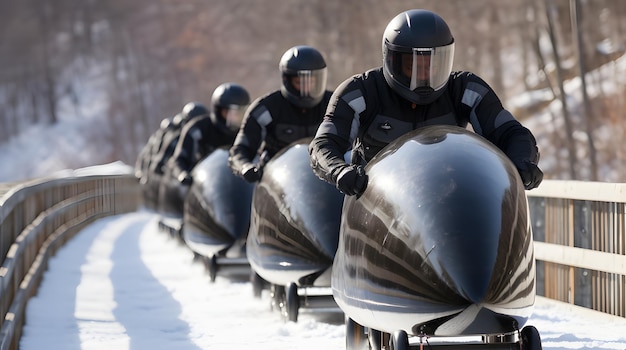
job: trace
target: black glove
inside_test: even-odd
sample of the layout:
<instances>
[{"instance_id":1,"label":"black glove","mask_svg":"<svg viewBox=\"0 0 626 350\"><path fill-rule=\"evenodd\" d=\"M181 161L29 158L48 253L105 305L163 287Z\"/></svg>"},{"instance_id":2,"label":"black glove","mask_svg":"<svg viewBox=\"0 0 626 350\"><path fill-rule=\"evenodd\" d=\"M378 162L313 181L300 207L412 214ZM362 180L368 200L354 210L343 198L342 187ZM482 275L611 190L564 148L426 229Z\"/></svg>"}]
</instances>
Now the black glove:
<instances>
[{"instance_id":1,"label":"black glove","mask_svg":"<svg viewBox=\"0 0 626 350\"><path fill-rule=\"evenodd\" d=\"M257 182L261 179L262 173L262 171L253 164L246 164L242 169L241 174L242 172L242 177L248 182L252 183Z\"/></svg>"},{"instance_id":2,"label":"black glove","mask_svg":"<svg viewBox=\"0 0 626 350\"><path fill-rule=\"evenodd\" d=\"M193 182L193 180L190 174L186 171L182 171L178 176L177 178L179 182L183 185L188 186Z\"/></svg>"},{"instance_id":3,"label":"black glove","mask_svg":"<svg viewBox=\"0 0 626 350\"><path fill-rule=\"evenodd\" d=\"M523 183L526 190L530 190L539 186L543 179L543 173L536 164L529 161L521 161L517 162L514 162L517 169L519 173Z\"/></svg>"},{"instance_id":4,"label":"black glove","mask_svg":"<svg viewBox=\"0 0 626 350\"><path fill-rule=\"evenodd\" d=\"M343 193L350 196L355 195L360 196L364 192L367 187L368 177L363 167L359 165L350 165L341 172L337 178L336 187Z\"/></svg>"}]
</instances>

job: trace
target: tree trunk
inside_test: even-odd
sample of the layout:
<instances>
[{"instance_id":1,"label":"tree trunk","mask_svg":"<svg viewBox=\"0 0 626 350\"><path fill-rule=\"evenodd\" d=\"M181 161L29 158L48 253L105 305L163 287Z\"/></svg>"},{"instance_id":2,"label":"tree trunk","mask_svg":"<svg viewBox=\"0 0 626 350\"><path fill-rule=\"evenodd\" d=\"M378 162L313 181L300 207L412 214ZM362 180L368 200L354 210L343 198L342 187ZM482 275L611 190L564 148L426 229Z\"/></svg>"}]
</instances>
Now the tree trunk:
<instances>
[{"instance_id":1,"label":"tree trunk","mask_svg":"<svg viewBox=\"0 0 626 350\"><path fill-rule=\"evenodd\" d=\"M575 45L578 58L579 73L581 81L581 93L583 98L584 112L585 113L584 117L588 142L590 163L590 180L594 181L598 181L597 152L594 142L593 131L593 124L594 117L592 112L586 85L586 77L585 54L583 50L583 39L581 34L581 30L579 25L581 13L579 10L580 5L579 0L570 0L571 19L572 25L573 36L576 40L576 45Z\"/></svg>"},{"instance_id":2,"label":"tree trunk","mask_svg":"<svg viewBox=\"0 0 626 350\"><path fill-rule=\"evenodd\" d=\"M578 179L576 168L577 164L576 153L576 148L575 141L573 137L573 131L571 119L569 112L566 93L564 88L563 73L559 58L557 39L554 30L553 21L548 0L544 0L549 36L556 69L556 76L559 89L559 97L562 103L564 123L566 135L568 153L569 163L569 169L570 177L574 180Z\"/></svg>"}]
</instances>

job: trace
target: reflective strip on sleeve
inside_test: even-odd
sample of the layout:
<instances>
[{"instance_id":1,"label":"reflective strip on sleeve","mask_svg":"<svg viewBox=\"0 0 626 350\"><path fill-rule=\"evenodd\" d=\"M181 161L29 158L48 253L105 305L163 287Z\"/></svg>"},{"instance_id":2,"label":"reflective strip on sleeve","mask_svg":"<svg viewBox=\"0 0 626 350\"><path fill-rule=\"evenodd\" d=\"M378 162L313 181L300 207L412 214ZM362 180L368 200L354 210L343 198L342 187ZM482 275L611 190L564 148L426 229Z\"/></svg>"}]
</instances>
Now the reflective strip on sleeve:
<instances>
[{"instance_id":1,"label":"reflective strip on sleeve","mask_svg":"<svg viewBox=\"0 0 626 350\"><path fill-rule=\"evenodd\" d=\"M366 104L360 90L355 90L343 96L342 99L354 110L355 114L358 114L362 112L366 109Z\"/></svg>"},{"instance_id":2,"label":"reflective strip on sleeve","mask_svg":"<svg viewBox=\"0 0 626 350\"><path fill-rule=\"evenodd\" d=\"M260 126L265 127L271 123L272 121L272 117L270 113L265 106L261 106L251 113L255 119L259 124Z\"/></svg>"},{"instance_id":3,"label":"reflective strip on sleeve","mask_svg":"<svg viewBox=\"0 0 626 350\"><path fill-rule=\"evenodd\" d=\"M316 133L316 137L317 137L324 134L332 134L336 135L337 133L336 126L331 122L327 121L323 121L320 125Z\"/></svg>"},{"instance_id":4,"label":"reflective strip on sleeve","mask_svg":"<svg viewBox=\"0 0 626 350\"><path fill-rule=\"evenodd\" d=\"M366 110L366 103L364 98L360 90L355 90L343 96L342 99L351 107L354 112L353 119L351 125L349 140L351 144L357 136L360 125L360 113Z\"/></svg>"},{"instance_id":5,"label":"reflective strip on sleeve","mask_svg":"<svg viewBox=\"0 0 626 350\"><path fill-rule=\"evenodd\" d=\"M270 124L273 120L272 116L268 109L264 106L260 106L252 112L252 115L260 126L261 128L261 140L265 140L267 133L266 126ZM246 142L247 145L250 142Z\"/></svg>"},{"instance_id":6,"label":"reflective strip on sleeve","mask_svg":"<svg viewBox=\"0 0 626 350\"><path fill-rule=\"evenodd\" d=\"M471 108L470 117L470 122L475 132L480 135L483 135L482 127L479 122L476 113L476 108L482 99L484 95L488 92L487 88L479 84L472 82L470 82L467 86L464 92L461 102Z\"/></svg>"},{"instance_id":7,"label":"reflective strip on sleeve","mask_svg":"<svg viewBox=\"0 0 626 350\"><path fill-rule=\"evenodd\" d=\"M191 136L193 140L197 141L201 139L202 137L202 132L197 128L193 128L191 132Z\"/></svg>"},{"instance_id":8,"label":"reflective strip on sleeve","mask_svg":"<svg viewBox=\"0 0 626 350\"><path fill-rule=\"evenodd\" d=\"M497 128L506 123L515 119L511 113L507 110L506 109L502 109L498 114L496 117L494 124L494 128Z\"/></svg>"}]
</instances>

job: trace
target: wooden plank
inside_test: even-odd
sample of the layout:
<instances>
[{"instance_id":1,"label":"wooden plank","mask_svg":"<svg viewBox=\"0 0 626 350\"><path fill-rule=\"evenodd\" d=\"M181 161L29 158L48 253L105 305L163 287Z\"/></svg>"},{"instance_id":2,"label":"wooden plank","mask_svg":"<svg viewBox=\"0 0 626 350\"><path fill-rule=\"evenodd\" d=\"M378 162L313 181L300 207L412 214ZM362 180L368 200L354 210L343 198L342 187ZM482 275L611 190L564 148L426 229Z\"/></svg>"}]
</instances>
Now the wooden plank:
<instances>
[{"instance_id":1,"label":"wooden plank","mask_svg":"<svg viewBox=\"0 0 626 350\"><path fill-rule=\"evenodd\" d=\"M626 183L608 183L600 182L578 181L544 180L538 188L532 190L526 191L527 196L534 197L560 198L569 199L586 200L606 202L626 203Z\"/></svg>"},{"instance_id":2,"label":"wooden plank","mask_svg":"<svg viewBox=\"0 0 626 350\"><path fill-rule=\"evenodd\" d=\"M549 262L565 265L605 272L619 274L623 275L626 274L626 255L619 255L598 251L574 247L569 247L558 244L539 242L534 242L535 255L536 259Z\"/></svg>"}]
</instances>

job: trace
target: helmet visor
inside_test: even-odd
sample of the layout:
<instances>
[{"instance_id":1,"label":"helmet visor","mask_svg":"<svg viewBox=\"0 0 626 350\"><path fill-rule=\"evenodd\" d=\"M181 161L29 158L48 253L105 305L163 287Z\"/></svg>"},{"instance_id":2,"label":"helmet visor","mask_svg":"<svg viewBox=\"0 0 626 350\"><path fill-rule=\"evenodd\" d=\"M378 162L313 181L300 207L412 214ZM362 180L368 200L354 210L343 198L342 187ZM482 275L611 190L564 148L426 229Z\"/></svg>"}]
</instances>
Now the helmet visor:
<instances>
[{"instance_id":1,"label":"helmet visor","mask_svg":"<svg viewBox=\"0 0 626 350\"><path fill-rule=\"evenodd\" d=\"M446 83L451 72L454 53L454 43L444 46L432 48L413 48L409 51L399 50L394 50L388 46L385 61L387 71L390 72L393 79L410 90L413 91L419 88L430 88L436 91L442 88Z\"/></svg>"},{"instance_id":2,"label":"helmet visor","mask_svg":"<svg viewBox=\"0 0 626 350\"><path fill-rule=\"evenodd\" d=\"M294 96L302 100L318 100L324 93L326 88L327 72L327 67L316 70L300 70L294 73L284 73L284 85L288 92Z\"/></svg>"},{"instance_id":3,"label":"helmet visor","mask_svg":"<svg viewBox=\"0 0 626 350\"><path fill-rule=\"evenodd\" d=\"M230 129L234 131L238 131L241 125L243 118L245 110L246 112L247 105L229 105L222 109L221 108L222 117L226 126Z\"/></svg>"}]
</instances>

